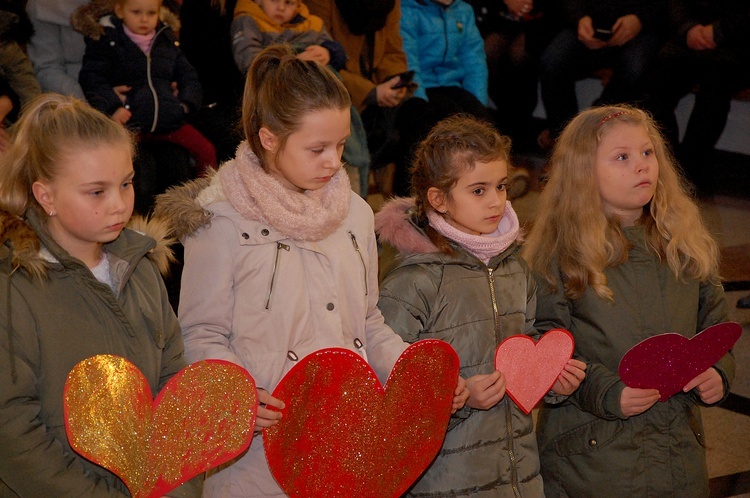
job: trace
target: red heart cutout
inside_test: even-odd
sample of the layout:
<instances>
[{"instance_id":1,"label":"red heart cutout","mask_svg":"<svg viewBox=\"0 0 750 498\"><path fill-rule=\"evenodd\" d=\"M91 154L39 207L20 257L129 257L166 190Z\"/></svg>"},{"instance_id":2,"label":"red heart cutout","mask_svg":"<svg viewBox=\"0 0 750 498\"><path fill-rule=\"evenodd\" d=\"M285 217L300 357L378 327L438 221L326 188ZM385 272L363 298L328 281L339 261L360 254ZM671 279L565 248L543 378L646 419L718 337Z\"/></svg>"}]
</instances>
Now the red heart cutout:
<instances>
[{"instance_id":1,"label":"red heart cutout","mask_svg":"<svg viewBox=\"0 0 750 498\"><path fill-rule=\"evenodd\" d=\"M137 367L124 358L111 355L98 355L78 363L69 374L64 389L64 412L67 436L72 448L84 457L118 475L134 497L159 497L190 479L241 454L251 442L257 409L257 393L253 379L247 371L238 365L220 360L206 360L189 365L173 376L153 401L148 382Z\"/></svg>"},{"instance_id":2,"label":"red heart cutout","mask_svg":"<svg viewBox=\"0 0 750 498\"><path fill-rule=\"evenodd\" d=\"M543 335L536 344L531 337L524 335L515 335L507 338L497 347L495 359L495 368L503 373L506 383L506 392L511 398L525 413L529 414L539 401L548 393L565 366L572 356L574 349L574 341L572 335L565 329L552 329Z\"/></svg>"},{"instance_id":3,"label":"red heart cutout","mask_svg":"<svg viewBox=\"0 0 750 498\"><path fill-rule=\"evenodd\" d=\"M305 357L286 374L272 395L286 403L281 422L263 432L266 455L273 476L287 495L303 497L396 497L405 492L428 466L441 448L450 417L452 401L459 370L459 359L450 345L440 340L421 340L409 346L397 360L384 388L370 366L357 354L349 350L337 348L320 350Z\"/></svg>"},{"instance_id":4,"label":"red heart cutout","mask_svg":"<svg viewBox=\"0 0 750 498\"><path fill-rule=\"evenodd\" d=\"M642 341L631 348L621 359L618 370L621 378L627 386L634 388L657 389L661 395L660 401L667 401L670 397L679 392L693 379L716 363L731 349L742 333L742 326L735 322L724 322L707 328L690 339L676 333L668 333L656 335Z\"/></svg>"}]
</instances>

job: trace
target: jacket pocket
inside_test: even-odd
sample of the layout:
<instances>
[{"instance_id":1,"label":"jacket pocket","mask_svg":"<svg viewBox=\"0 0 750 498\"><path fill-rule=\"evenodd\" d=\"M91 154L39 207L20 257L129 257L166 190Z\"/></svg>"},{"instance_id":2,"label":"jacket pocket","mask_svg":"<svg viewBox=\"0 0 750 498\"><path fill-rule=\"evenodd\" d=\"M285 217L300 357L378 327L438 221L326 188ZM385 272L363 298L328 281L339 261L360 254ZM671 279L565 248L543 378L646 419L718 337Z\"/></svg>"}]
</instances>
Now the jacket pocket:
<instances>
[{"instance_id":1,"label":"jacket pocket","mask_svg":"<svg viewBox=\"0 0 750 498\"><path fill-rule=\"evenodd\" d=\"M703 429L702 420L700 416L700 412L698 406L690 406L686 405L685 408L687 420L689 426L699 444L705 448L706 446L705 435Z\"/></svg>"},{"instance_id":2,"label":"jacket pocket","mask_svg":"<svg viewBox=\"0 0 750 498\"><path fill-rule=\"evenodd\" d=\"M596 419L558 436L553 442L556 451L559 456L569 456L593 452L605 447L613 442L624 429L624 421L620 420L612 420Z\"/></svg>"}]
</instances>

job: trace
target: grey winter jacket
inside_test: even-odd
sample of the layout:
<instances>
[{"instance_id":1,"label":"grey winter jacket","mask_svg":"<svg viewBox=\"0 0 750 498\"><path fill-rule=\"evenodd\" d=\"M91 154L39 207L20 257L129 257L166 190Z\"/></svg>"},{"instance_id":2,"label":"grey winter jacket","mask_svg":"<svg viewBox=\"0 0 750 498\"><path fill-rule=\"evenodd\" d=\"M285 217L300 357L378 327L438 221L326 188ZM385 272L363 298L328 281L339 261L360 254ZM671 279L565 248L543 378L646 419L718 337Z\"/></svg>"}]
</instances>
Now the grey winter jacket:
<instances>
[{"instance_id":1,"label":"grey winter jacket","mask_svg":"<svg viewBox=\"0 0 750 498\"><path fill-rule=\"evenodd\" d=\"M450 343L459 355L461 377L494 372L494 358L497 345L510 335L525 334L538 340L538 334L533 326L536 306L535 285L525 261L518 255L519 247L515 243L485 264L458 245L451 243L455 256L434 252L417 252L404 239L422 238L425 251L432 244L401 204L391 204L384 207L376 216L376 226L380 227L384 217L394 218L393 209L401 209L399 233L407 237L388 238L380 229L381 241L399 248L400 260L381 284L379 306L388 324L409 343L422 339L440 339ZM523 413L506 395L498 404L486 411L465 407L453 416L442 449L437 458L411 490L408 496L451 497L463 496L486 497L542 497L542 483L532 417Z\"/></svg>"},{"instance_id":2,"label":"grey winter jacket","mask_svg":"<svg viewBox=\"0 0 750 498\"><path fill-rule=\"evenodd\" d=\"M79 456L71 450L65 432L63 408L63 387L69 372L80 361L99 354L123 356L136 365L146 378L154 396L173 375L186 365L179 325L169 302L157 261L166 269L167 248L160 239L158 247L154 240L126 228L115 241L104 245L104 251L109 254L112 275L119 291L118 296L105 284L98 281L87 267L58 246L46 230L41 216L30 208L26 222L0 211L0 224L4 245L0 246L0 370L0 496L5 497L111 497L128 495L124 483L113 474ZM169 494L173 496L200 496L200 488L193 488L194 494L187 493L195 481Z\"/></svg>"},{"instance_id":3,"label":"grey winter jacket","mask_svg":"<svg viewBox=\"0 0 750 498\"><path fill-rule=\"evenodd\" d=\"M541 331L562 327L574 334L577 355L587 363L586 379L566 403L555 407L541 407L537 428L546 496L671 497L699 497L709 495L704 440L698 396L695 392L677 394L665 402L658 402L644 413L631 417L623 416L620 407L620 396L625 386L617 373L620 359L635 344L656 334L674 332L690 337L707 327L726 320L726 303L722 286L688 279L677 279L669 267L646 245L643 228L636 226L623 229L631 245L627 262L605 270L606 283L614 293L615 304L598 297L589 289L580 299L570 300L564 297L561 276L557 283L557 292L551 292L545 281L539 281L536 327ZM724 380L725 394L734 375L734 359L729 353L714 366Z\"/></svg>"}]
</instances>

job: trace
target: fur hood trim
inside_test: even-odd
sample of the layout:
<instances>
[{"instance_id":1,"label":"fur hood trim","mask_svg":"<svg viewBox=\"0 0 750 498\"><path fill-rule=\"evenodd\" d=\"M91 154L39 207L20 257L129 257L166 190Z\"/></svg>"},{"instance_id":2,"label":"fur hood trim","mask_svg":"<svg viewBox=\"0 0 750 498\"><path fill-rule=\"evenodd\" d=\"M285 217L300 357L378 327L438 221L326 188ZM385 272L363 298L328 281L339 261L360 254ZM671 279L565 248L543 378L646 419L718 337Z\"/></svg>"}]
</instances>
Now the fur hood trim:
<instances>
[{"instance_id":1,"label":"fur hood trim","mask_svg":"<svg viewBox=\"0 0 750 498\"><path fill-rule=\"evenodd\" d=\"M82 5L75 10L71 16L70 21L73 29L81 33L86 37L94 40L98 40L104 32L104 29L107 24L111 26L111 21L106 18L114 13L115 0L93 0L90 2ZM171 28L175 33L179 32L180 27L180 23L178 15L162 5L160 12L160 19L163 23Z\"/></svg>"},{"instance_id":2,"label":"fur hood trim","mask_svg":"<svg viewBox=\"0 0 750 498\"><path fill-rule=\"evenodd\" d=\"M385 204L375 216L375 230L381 240L390 244L403 254L416 254L435 253L439 252L438 248L432 243L422 230L415 226L412 220L415 208L415 202L413 198L396 197Z\"/></svg>"},{"instance_id":3,"label":"fur hood trim","mask_svg":"<svg viewBox=\"0 0 750 498\"><path fill-rule=\"evenodd\" d=\"M11 251L12 257L11 265L15 269L20 268L37 277L46 276L51 254L44 249L36 232L23 220L5 211L0 211L0 239L4 244L1 250L6 251ZM149 219L134 215L128 223L128 228L132 230L152 238L156 241L156 245L147 255L163 275L167 275L171 261L175 260L171 247L174 240L168 237L168 226L163 220Z\"/></svg>"},{"instance_id":4,"label":"fur hood trim","mask_svg":"<svg viewBox=\"0 0 750 498\"><path fill-rule=\"evenodd\" d=\"M202 199L209 192L214 191L210 187L218 181L218 177L214 171L209 177L197 179L169 189L165 193L158 195L153 217L164 222L169 228L169 236L182 240L210 222L212 215L209 211L203 208L204 203L199 203L198 198L200 194Z\"/></svg>"}]
</instances>

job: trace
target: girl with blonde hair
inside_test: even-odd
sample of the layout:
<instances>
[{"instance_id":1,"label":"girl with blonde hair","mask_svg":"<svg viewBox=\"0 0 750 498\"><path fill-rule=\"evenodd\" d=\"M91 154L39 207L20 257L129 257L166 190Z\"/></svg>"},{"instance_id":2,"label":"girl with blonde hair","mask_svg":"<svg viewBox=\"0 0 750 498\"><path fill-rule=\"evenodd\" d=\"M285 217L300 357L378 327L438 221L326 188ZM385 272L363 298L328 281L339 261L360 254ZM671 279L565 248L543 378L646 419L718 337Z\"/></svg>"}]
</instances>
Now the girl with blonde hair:
<instances>
[{"instance_id":1,"label":"girl with blonde hair","mask_svg":"<svg viewBox=\"0 0 750 498\"><path fill-rule=\"evenodd\" d=\"M690 196L676 164L652 118L641 110L626 106L607 106L584 110L567 125L553 150L550 179L541 196L539 212L523 251L539 284L536 326L541 332L558 327L569 329L575 337L577 357L587 362L587 379L568 401L553 409L541 408L537 433L546 496L701 496L708 495L708 480L699 405L713 405L725 398L734 375L734 361L730 353L686 385L681 393L660 404L658 390L627 388L617 374L620 359L635 344L658 333L675 332L690 338L707 327L726 320L727 308L718 273L718 247L701 220L699 209Z\"/></svg>"}]
</instances>

